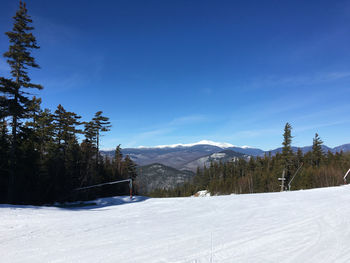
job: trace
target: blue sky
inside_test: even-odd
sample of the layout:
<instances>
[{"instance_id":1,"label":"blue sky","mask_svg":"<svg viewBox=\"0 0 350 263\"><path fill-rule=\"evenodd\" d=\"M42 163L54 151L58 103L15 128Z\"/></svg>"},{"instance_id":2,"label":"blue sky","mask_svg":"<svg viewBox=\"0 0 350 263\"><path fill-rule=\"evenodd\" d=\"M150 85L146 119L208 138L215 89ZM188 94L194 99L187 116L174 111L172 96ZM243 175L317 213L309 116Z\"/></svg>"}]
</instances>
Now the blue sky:
<instances>
[{"instance_id":1,"label":"blue sky","mask_svg":"<svg viewBox=\"0 0 350 263\"><path fill-rule=\"evenodd\" d=\"M267 150L281 146L284 123L289 122L293 125L293 145L299 146L310 145L317 131L327 146L334 146L350 142L350 1L232 1L178 0L138 1L134 0L112 1L66 1L28 0L27 6L34 21L35 35L41 48L34 54L42 69L31 71L33 81L44 85L44 90L35 93L43 99L43 107L54 110L58 104L83 116L84 120L89 120L96 111L102 110L111 121L114 128L102 138L102 147L113 148L118 144L127 147L194 142L204 139L257 147ZM19 3L13 0L2 0L0 12L0 32L8 31L11 27L12 19ZM0 33L0 53L4 53L8 46L7 36ZM3 58L0 58L0 75L8 75L8 68Z\"/></svg>"}]
</instances>

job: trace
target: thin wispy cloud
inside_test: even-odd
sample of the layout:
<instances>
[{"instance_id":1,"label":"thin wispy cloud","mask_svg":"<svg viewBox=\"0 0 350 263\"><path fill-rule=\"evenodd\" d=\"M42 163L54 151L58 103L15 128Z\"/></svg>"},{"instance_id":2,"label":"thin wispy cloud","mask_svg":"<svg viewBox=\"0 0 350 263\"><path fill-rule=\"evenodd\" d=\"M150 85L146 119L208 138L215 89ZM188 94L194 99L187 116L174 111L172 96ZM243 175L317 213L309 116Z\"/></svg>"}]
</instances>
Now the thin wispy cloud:
<instances>
[{"instance_id":1,"label":"thin wispy cloud","mask_svg":"<svg viewBox=\"0 0 350 263\"><path fill-rule=\"evenodd\" d=\"M38 15L33 15L32 18L33 19L35 28L38 33L38 38L37 36L38 43L41 43L41 45L60 45L70 43L74 41L74 40L78 40L81 35L81 33L75 26L71 24L67 25L63 23L55 22L50 18Z\"/></svg>"},{"instance_id":2,"label":"thin wispy cloud","mask_svg":"<svg viewBox=\"0 0 350 263\"><path fill-rule=\"evenodd\" d=\"M213 89L211 88L207 88L209 87L201 89L201 92L206 95L211 95L213 93Z\"/></svg>"},{"instance_id":3,"label":"thin wispy cloud","mask_svg":"<svg viewBox=\"0 0 350 263\"><path fill-rule=\"evenodd\" d=\"M328 73L328 74L324 76L324 80L328 81L331 80L337 80L346 78L350 78L350 71L345 71L347 72L334 72Z\"/></svg>"},{"instance_id":4,"label":"thin wispy cloud","mask_svg":"<svg viewBox=\"0 0 350 263\"><path fill-rule=\"evenodd\" d=\"M311 130L316 130L320 128L327 127L335 126L345 124L349 124L350 122L350 120L339 120L337 121L328 122L318 123L313 123L309 125L302 126L298 126L293 130L296 132L301 132Z\"/></svg>"},{"instance_id":5,"label":"thin wispy cloud","mask_svg":"<svg viewBox=\"0 0 350 263\"><path fill-rule=\"evenodd\" d=\"M80 89L82 86L88 82L88 80L84 77L85 75L81 73L76 72L70 74L63 77L61 76L56 78L42 79L40 81L44 87L44 91L53 94L60 93L64 93L68 91Z\"/></svg>"},{"instance_id":6,"label":"thin wispy cloud","mask_svg":"<svg viewBox=\"0 0 350 263\"><path fill-rule=\"evenodd\" d=\"M161 125L168 126L174 126L174 127L178 126L191 124L200 123L208 121L208 117L203 115L187 115L189 116L184 116L176 118L169 122Z\"/></svg>"},{"instance_id":7,"label":"thin wispy cloud","mask_svg":"<svg viewBox=\"0 0 350 263\"><path fill-rule=\"evenodd\" d=\"M275 128L271 128L253 129L248 130L246 129L238 130L234 132L233 132L229 135L226 134L221 132L213 135L209 135L207 136L214 137L218 137L228 142L230 142L236 145L242 142L246 142L246 144L250 144L250 140L254 138L261 138L268 135L279 135L281 134L281 130L280 126ZM255 145L250 145L253 146Z\"/></svg>"},{"instance_id":8,"label":"thin wispy cloud","mask_svg":"<svg viewBox=\"0 0 350 263\"><path fill-rule=\"evenodd\" d=\"M162 129L157 129L148 131L146 132L140 133L136 135L136 138L142 139L146 139L151 138L153 137L167 134L173 131L175 129L169 128L160 128Z\"/></svg>"},{"instance_id":9,"label":"thin wispy cloud","mask_svg":"<svg viewBox=\"0 0 350 263\"><path fill-rule=\"evenodd\" d=\"M347 116L350 111L350 105L346 104L347 105L342 104L341 105L337 105L332 107L328 107L324 109L320 110L314 111L297 116L293 117L293 121L297 122L314 120L318 118L322 118L336 116Z\"/></svg>"},{"instance_id":10,"label":"thin wispy cloud","mask_svg":"<svg viewBox=\"0 0 350 263\"><path fill-rule=\"evenodd\" d=\"M337 141L347 140L348 123L325 126L348 118L350 110L348 100L350 93L350 67L348 59L350 36L347 23L349 9L339 4L333 5L332 12L324 12L326 5L321 3L316 6L307 2L302 6L288 3L288 13L283 6L276 5L261 12L261 7L243 2L235 3L227 1L219 5L190 6L184 1L177 2L178 8L173 18L162 24L164 11L171 6L150 4L146 27L143 27L146 18L137 14L144 13L144 6L127 2L121 6L112 0L108 9L93 1L84 3L84 13L75 11L81 9L81 4L75 1L63 1L48 5L35 1L28 3L33 20L34 33L41 48L33 53L42 69L29 72L33 82L42 84L45 88L37 94L42 97L44 106L52 109L59 103L89 120L96 110L102 110L112 120L113 128L102 140L107 147L113 147L120 143L125 147L130 146L187 143L203 140L222 141L237 145L246 145L268 148L280 145L284 123L291 122L299 142L309 142L313 131L306 128L314 125L326 138L336 137ZM256 13L256 18L240 27L231 28L243 21L231 13L246 10ZM16 9L11 0L4 0L12 4L4 5L0 10L1 16L10 18ZM0 75L9 70L4 58L0 58ZM4 53L7 48L7 37L3 35L1 45ZM193 27L187 27L190 22L200 21L204 16L206 20ZM10 23L0 25L4 33L12 27ZM343 134L335 135L339 130L344 130ZM295 11L301 19L295 20Z\"/></svg>"},{"instance_id":11,"label":"thin wispy cloud","mask_svg":"<svg viewBox=\"0 0 350 263\"><path fill-rule=\"evenodd\" d=\"M182 131L186 127L196 125L210 121L209 117L204 115L198 114L193 114L195 115L190 115L177 117L167 122L161 123L147 128L143 128L144 131L136 131L133 135L129 137L128 141L127 146L140 146L143 141L157 141L161 138L171 137L177 131L181 129Z\"/></svg>"},{"instance_id":12,"label":"thin wispy cloud","mask_svg":"<svg viewBox=\"0 0 350 263\"><path fill-rule=\"evenodd\" d=\"M244 85L241 85L245 92L263 89L263 90L280 88L289 87L303 87L312 85L323 84L327 84L341 80L350 79L350 71L331 71L327 72L320 72L313 74L291 75L287 76L273 75L265 76L257 78L251 81L247 81Z\"/></svg>"}]
</instances>

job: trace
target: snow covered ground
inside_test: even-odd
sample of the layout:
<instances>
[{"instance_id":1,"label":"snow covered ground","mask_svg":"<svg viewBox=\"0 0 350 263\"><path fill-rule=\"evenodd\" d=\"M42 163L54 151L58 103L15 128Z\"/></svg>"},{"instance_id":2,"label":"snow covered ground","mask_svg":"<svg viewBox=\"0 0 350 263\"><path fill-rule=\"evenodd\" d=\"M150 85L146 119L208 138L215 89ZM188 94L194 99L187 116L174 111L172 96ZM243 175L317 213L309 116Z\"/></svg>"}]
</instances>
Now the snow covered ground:
<instances>
[{"instance_id":1,"label":"snow covered ground","mask_svg":"<svg viewBox=\"0 0 350 263\"><path fill-rule=\"evenodd\" d=\"M293 192L187 198L149 199L137 197L131 203L126 196L99 200L97 205L84 207L64 208L0 205L0 262L220 262L350 262L350 186L336 187Z\"/></svg>"}]
</instances>

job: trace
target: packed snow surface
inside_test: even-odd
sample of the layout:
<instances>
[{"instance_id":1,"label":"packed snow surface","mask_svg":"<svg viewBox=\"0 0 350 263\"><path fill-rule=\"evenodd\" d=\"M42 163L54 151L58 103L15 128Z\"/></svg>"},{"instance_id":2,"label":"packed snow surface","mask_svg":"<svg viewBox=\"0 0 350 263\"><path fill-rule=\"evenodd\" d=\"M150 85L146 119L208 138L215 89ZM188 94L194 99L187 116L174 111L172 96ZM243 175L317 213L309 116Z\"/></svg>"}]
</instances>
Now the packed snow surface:
<instances>
[{"instance_id":1,"label":"packed snow surface","mask_svg":"<svg viewBox=\"0 0 350 263\"><path fill-rule=\"evenodd\" d=\"M277 193L217 196L199 198L191 197L187 198L149 199L137 197L131 201L126 197L107 198L96 201L96 205L69 208L0 205L0 262L265 262L350 262L350 186L337 187L301 191Z\"/></svg>"}]
</instances>

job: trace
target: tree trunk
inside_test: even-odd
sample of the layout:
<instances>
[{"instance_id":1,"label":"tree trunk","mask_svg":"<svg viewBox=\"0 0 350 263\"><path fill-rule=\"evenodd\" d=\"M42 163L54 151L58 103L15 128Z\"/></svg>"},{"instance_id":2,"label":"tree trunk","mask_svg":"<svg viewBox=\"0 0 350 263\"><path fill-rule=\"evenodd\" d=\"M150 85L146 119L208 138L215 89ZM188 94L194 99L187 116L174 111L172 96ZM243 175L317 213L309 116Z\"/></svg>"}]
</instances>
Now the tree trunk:
<instances>
[{"instance_id":1,"label":"tree trunk","mask_svg":"<svg viewBox=\"0 0 350 263\"><path fill-rule=\"evenodd\" d=\"M99 162L99 131L97 131L97 135L96 142L97 140L96 145L97 146L96 153L96 165L98 168Z\"/></svg>"},{"instance_id":2,"label":"tree trunk","mask_svg":"<svg viewBox=\"0 0 350 263\"><path fill-rule=\"evenodd\" d=\"M16 110L13 116L12 117L12 142L10 154L10 171L9 175L8 194L8 202L13 204L14 200L14 193L15 179L17 168L16 159L17 161L17 134L18 118ZM14 98L15 103L13 104L17 105L18 101L18 98L17 93Z\"/></svg>"}]
</instances>

